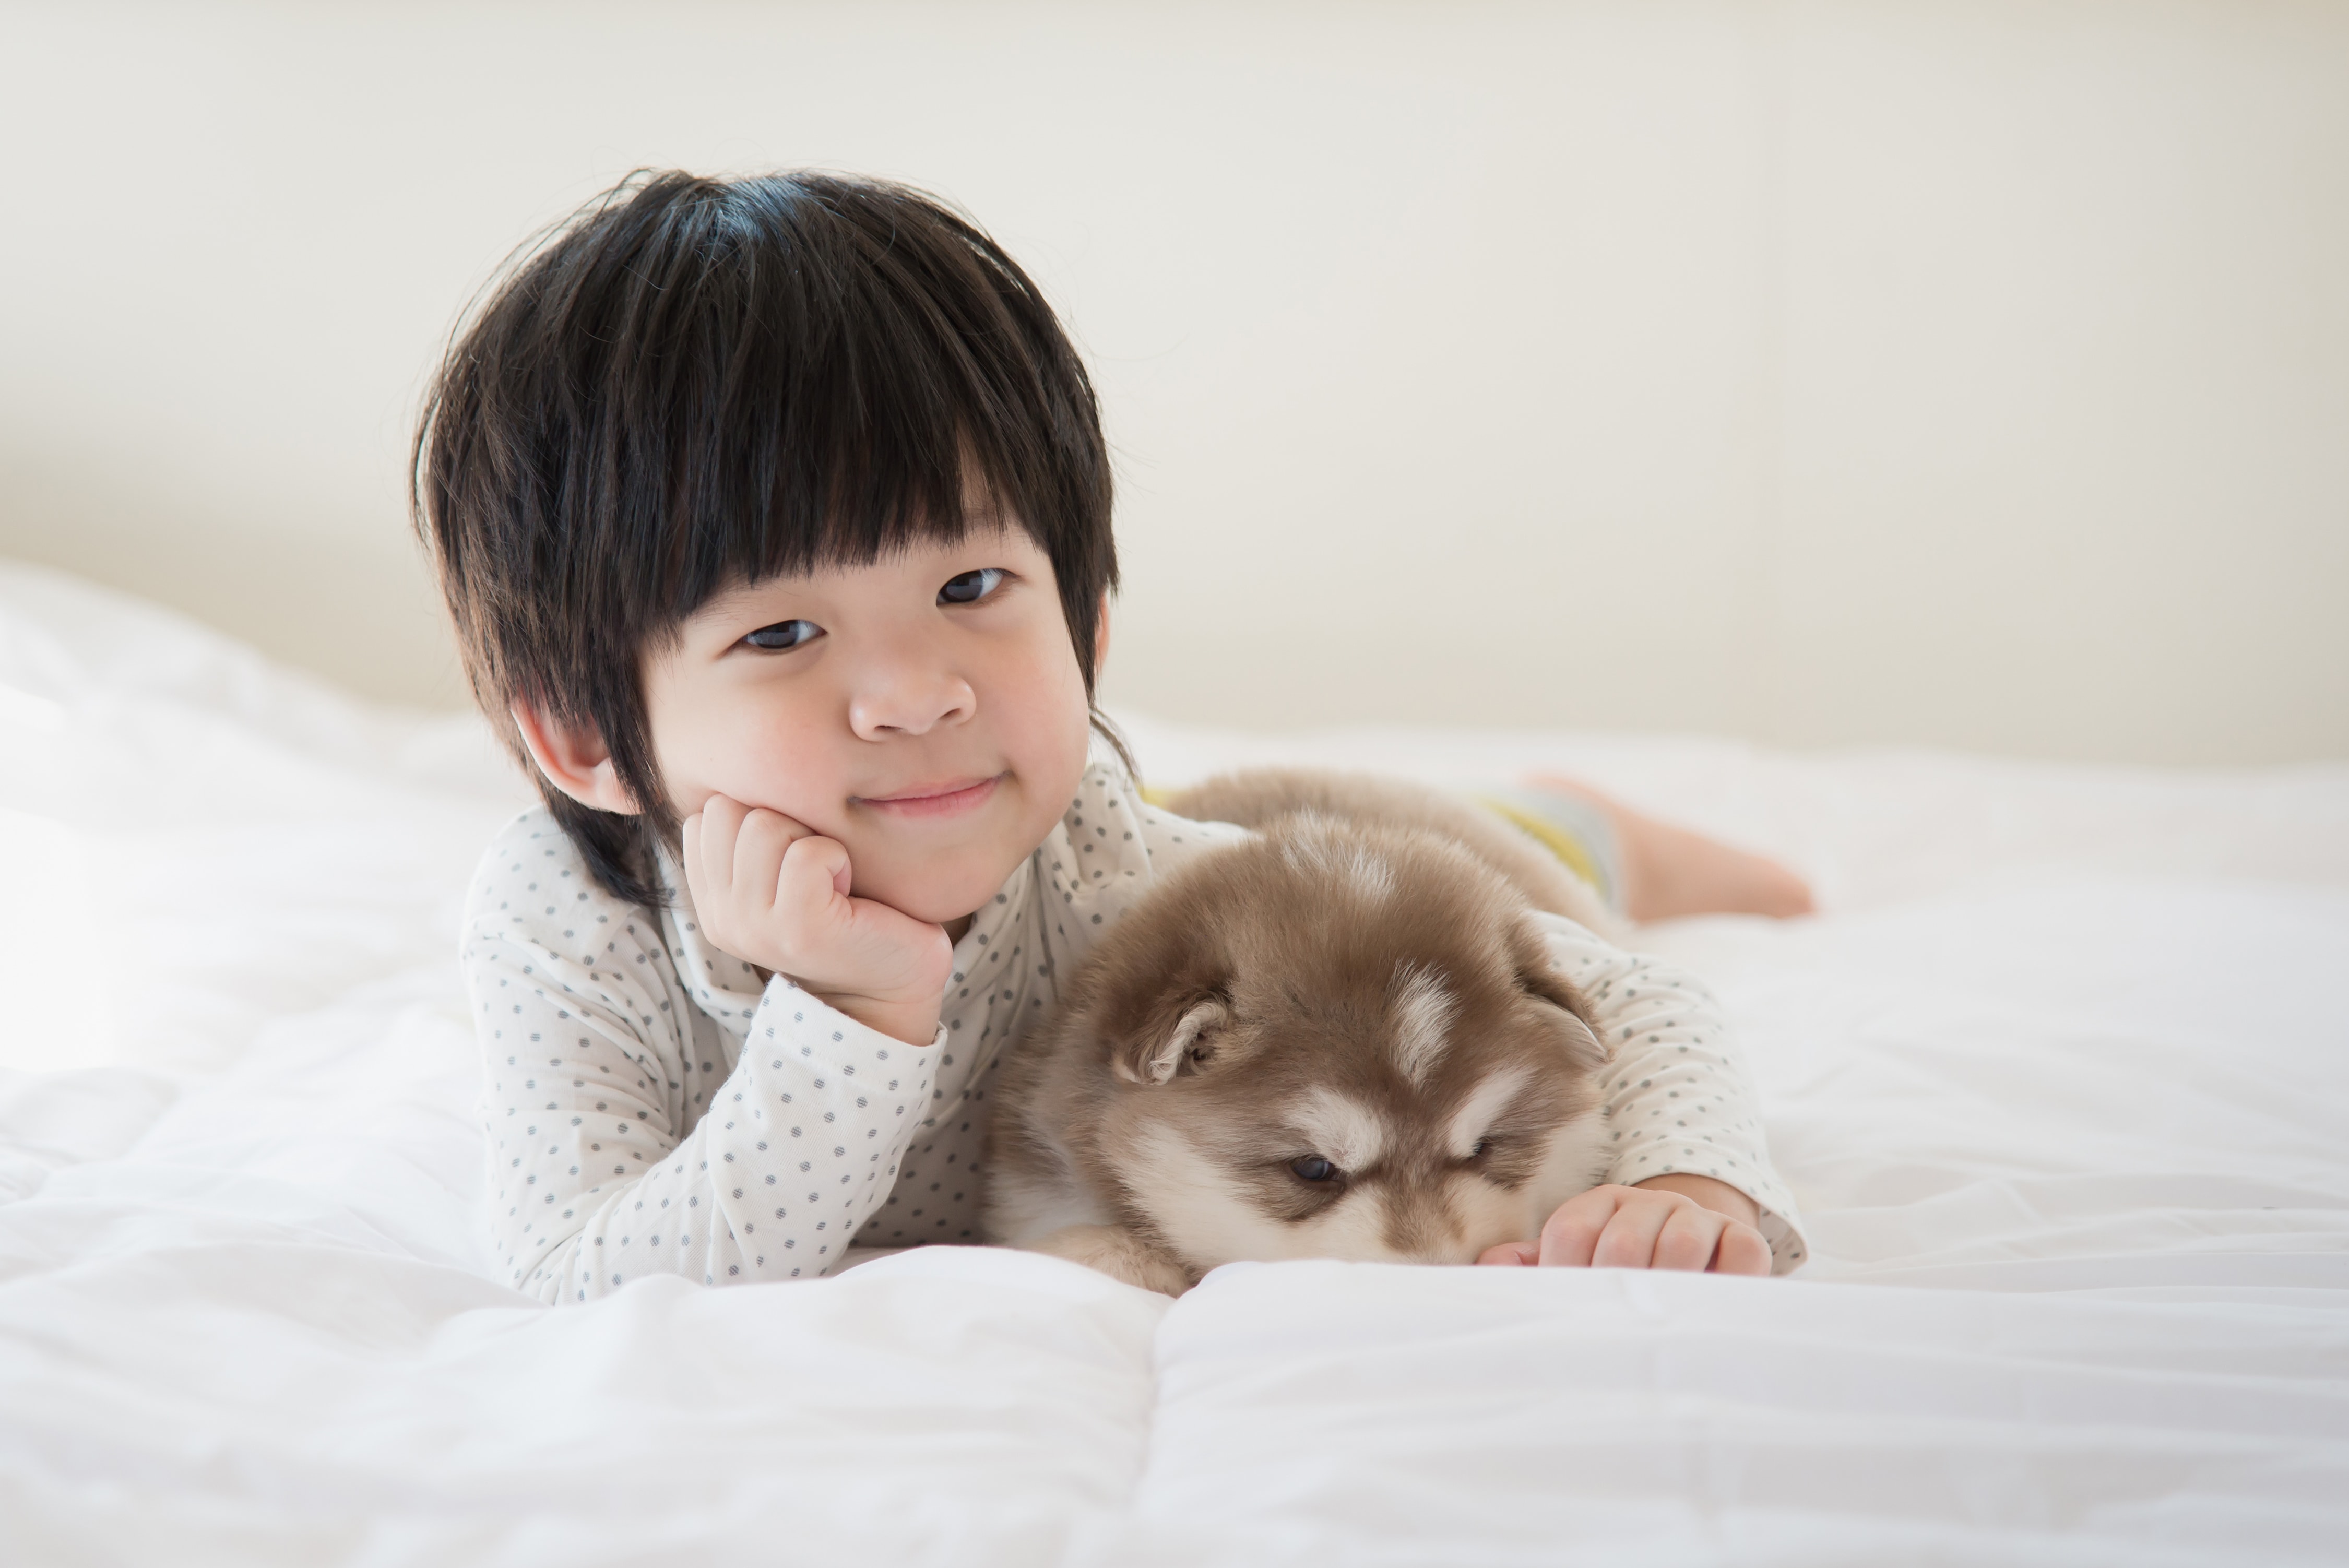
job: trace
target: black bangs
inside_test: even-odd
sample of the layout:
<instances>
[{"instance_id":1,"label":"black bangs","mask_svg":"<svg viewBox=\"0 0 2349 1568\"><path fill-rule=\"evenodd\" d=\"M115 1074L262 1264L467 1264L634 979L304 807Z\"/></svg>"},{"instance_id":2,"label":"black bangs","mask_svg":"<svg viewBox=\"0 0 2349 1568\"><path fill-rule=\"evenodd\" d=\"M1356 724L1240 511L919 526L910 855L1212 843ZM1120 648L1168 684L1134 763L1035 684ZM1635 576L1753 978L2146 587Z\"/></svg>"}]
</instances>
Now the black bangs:
<instances>
[{"instance_id":1,"label":"black bangs","mask_svg":"<svg viewBox=\"0 0 2349 1568\"><path fill-rule=\"evenodd\" d=\"M828 565L862 565L920 540L953 539L1007 512L1053 561L1063 610L1090 691L1099 601L1115 579L1109 471L1090 378L1032 282L987 235L936 200L889 183L802 172L720 181L672 171L633 176L523 256L459 336L429 393L417 439L413 497L419 531L433 548L477 697L522 754L506 713L516 699L598 728L630 793L655 805L644 819L609 818L547 790L548 802L616 893L650 903L649 830L674 831L650 751L641 696L640 658L709 598L735 583Z\"/></svg>"},{"instance_id":2,"label":"black bangs","mask_svg":"<svg viewBox=\"0 0 2349 1568\"><path fill-rule=\"evenodd\" d=\"M973 230L939 209L910 211L898 192L845 183L771 180L720 186L671 175L648 183L609 246L559 304L564 336L599 350L583 369L586 417L611 419L618 481L642 485L636 504L659 514L629 519L621 535L663 554L638 563L661 584L667 614L682 618L730 582L830 564L864 564L919 537L960 535L968 472L1024 519L1036 510L1019 478L1050 468L1052 453L1036 438L1052 425L1050 393L1035 365L1034 288Z\"/></svg>"}]
</instances>

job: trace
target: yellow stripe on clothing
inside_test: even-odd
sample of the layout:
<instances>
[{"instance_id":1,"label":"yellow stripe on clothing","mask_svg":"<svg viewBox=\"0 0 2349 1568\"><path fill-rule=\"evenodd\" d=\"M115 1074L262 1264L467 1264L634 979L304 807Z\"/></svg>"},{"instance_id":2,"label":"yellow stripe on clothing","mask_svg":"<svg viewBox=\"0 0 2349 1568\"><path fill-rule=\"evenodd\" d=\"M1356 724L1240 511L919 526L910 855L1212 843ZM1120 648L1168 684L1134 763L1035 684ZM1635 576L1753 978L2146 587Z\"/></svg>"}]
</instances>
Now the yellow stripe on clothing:
<instances>
[{"instance_id":1,"label":"yellow stripe on clothing","mask_svg":"<svg viewBox=\"0 0 2349 1568\"><path fill-rule=\"evenodd\" d=\"M1570 829L1505 799L1477 794L1469 799L1505 820L1545 847L1574 874L1606 900L1613 900L1617 895L1600 857L1584 839ZM1139 790L1146 804L1165 810L1175 791L1146 785Z\"/></svg>"},{"instance_id":2,"label":"yellow stripe on clothing","mask_svg":"<svg viewBox=\"0 0 2349 1568\"><path fill-rule=\"evenodd\" d=\"M1547 848L1578 878L1604 895L1607 884L1588 847L1576 836L1556 825L1505 801L1483 796L1476 797L1477 803L1510 822Z\"/></svg>"}]
</instances>

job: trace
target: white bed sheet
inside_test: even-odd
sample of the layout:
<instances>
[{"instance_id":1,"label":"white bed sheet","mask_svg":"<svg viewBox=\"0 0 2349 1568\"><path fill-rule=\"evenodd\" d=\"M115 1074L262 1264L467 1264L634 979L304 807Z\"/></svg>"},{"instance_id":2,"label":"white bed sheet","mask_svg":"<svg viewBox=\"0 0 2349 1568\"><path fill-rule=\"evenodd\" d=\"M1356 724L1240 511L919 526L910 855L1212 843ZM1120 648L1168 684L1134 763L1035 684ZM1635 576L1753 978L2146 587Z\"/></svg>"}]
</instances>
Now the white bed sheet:
<instances>
[{"instance_id":1,"label":"white bed sheet","mask_svg":"<svg viewBox=\"0 0 2349 1568\"><path fill-rule=\"evenodd\" d=\"M969 1248L898 1253L817 1284L709 1290L651 1278L592 1305L543 1310L482 1276L473 1057L451 952L456 901L481 843L523 797L474 724L370 710L164 613L26 567L0 572L0 1557L10 1563L586 1564L657 1560L982 1563L2316 1563L2349 1557L2349 768L2187 775L1885 754L1793 758L1708 740L1359 732L1265 742L1133 721L1144 767L1166 780L1247 760L1334 761L1460 781L1558 766L1804 865L1827 902L1818 920L1684 922L1647 937L1710 978L1744 1034L1778 1160L1806 1209L1816 1258L1793 1280L1288 1264L1233 1266L1174 1304L1049 1259Z\"/></svg>"}]
</instances>

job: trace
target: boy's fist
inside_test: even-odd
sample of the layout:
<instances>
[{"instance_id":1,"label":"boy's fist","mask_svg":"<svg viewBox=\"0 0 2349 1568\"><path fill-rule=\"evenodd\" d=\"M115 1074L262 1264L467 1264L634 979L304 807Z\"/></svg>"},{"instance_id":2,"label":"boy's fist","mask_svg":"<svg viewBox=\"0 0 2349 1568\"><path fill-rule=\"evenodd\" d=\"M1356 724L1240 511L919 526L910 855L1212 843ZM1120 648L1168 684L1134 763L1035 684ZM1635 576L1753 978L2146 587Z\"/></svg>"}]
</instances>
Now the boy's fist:
<instances>
[{"instance_id":1,"label":"boy's fist","mask_svg":"<svg viewBox=\"0 0 2349 1568\"><path fill-rule=\"evenodd\" d=\"M851 895L852 870L846 847L781 814L712 795L683 825L682 865L701 932L722 951L788 977L850 1016L911 1044L928 1045L935 1037L943 994L951 966L952 945L941 926L913 919L889 905Z\"/></svg>"},{"instance_id":2,"label":"boy's fist","mask_svg":"<svg viewBox=\"0 0 2349 1568\"><path fill-rule=\"evenodd\" d=\"M1488 1249L1477 1260L1481 1265L1649 1268L1766 1275L1772 1266L1768 1245L1754 1226L1702 1205L1680 1192L1657 1188L1607 1185L1593 1188L1567 1201L1548 1218L1537 1242L1503 1243Z\"/></svg>"}]
</instances>

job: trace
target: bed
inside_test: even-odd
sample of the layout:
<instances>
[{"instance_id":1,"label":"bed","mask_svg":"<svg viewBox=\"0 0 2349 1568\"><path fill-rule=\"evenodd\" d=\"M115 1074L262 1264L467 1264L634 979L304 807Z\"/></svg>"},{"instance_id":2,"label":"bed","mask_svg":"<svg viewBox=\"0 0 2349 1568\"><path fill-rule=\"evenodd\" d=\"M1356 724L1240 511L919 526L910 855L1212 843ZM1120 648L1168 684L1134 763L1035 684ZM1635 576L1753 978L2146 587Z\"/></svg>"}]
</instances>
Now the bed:
<instances>
[{"instance_id":1,"label":"bed","mask_svg":"<svg viewBox=\"0 0 2349 1568\"><path fill-rule=\"evenodd\" d=\"M484 1276L473 1055L451 948L459 895L481 844L526 796L475 722L369 707L156 608L32 567L0 567L0 1557L13 1563L2320 1563L2349 1553L2349 767L2189 774L1880 752L1795 757L1705 738L1367 731L1251 738L1126 717L1146 773L1164 783L1258 759L1367 766L1456 783L1554 767L1803 866L1826 913L1791 925L1715 918L1647 929L1640 940L1705 975L1741 1028L1816 1256L1792 1279L1289 1264L1226 1267L1174 1302L1043 1257L963 1247L885 1254L819 1284L713 1289L649 1278L590 1305L542 1309Z\"/></svg>"}]
</instances>

